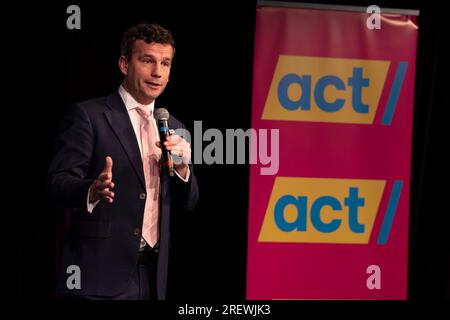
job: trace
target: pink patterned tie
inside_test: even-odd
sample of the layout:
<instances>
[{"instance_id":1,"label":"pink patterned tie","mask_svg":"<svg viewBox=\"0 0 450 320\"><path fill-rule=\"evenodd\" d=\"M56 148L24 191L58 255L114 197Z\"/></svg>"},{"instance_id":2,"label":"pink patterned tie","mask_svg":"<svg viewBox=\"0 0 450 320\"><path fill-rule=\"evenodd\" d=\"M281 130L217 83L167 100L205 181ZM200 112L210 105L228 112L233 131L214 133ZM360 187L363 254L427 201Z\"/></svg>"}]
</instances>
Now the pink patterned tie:
<instances>
[{"instance_id":1,"label":"pink patterned tie","mask_svg":"<svg viewBox=\"0 0 450 320\"><path fill-rule=\"evenodd\" d=\"M142 235L146 242L152 247L156 245L159 239L159 201L160 179L160 166L161 150L155 145L156 139L156 132L150 110L148 107L138 106L137 110L141 117L141 123L140 127L143 165L146 187L146 194L147 192L142 231Z\"/></svg>"}]
</instances>

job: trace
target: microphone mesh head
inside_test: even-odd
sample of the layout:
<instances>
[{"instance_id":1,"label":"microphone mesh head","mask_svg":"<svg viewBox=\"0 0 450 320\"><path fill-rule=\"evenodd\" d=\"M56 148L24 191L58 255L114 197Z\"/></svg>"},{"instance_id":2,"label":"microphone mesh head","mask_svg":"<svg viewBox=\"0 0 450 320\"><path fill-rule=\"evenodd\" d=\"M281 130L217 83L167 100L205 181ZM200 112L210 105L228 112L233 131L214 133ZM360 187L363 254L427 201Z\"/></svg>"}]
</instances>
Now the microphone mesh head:
<instances>
[{"instance_id":1,"label":"microphone mesh head","mask_svg":"<svg viewBox=\"0 0 450 320\"><path fill-rule=\"evenodd\" d=\"M154 113L154 116L156 120L166 120L166 122L169 118L169 112L164 108L157 108Z\"/></svg>"}]
</instances>

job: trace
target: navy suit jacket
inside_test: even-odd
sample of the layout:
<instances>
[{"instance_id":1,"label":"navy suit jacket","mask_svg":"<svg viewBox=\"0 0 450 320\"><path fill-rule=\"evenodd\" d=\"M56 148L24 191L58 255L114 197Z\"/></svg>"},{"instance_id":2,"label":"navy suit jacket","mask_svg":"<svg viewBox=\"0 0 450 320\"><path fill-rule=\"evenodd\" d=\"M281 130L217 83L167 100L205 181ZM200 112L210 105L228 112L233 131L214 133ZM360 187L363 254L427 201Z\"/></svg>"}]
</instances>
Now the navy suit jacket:
<instances>
[{"instance_id":1,"label":"navy suit jacket","mask_svg":"<svg viewBox=\"0 0 450 320\"><path fill-rule=\"evenodd\" d=\"M60 265L59 292L63 294L114 297L126 288L137 265L144 211L146 193L142 160L136 136L126 108L118 92L108 96L76 104L69 108L63 119L61 129L56 141L55 153L49 169L48 186L51 198L58 204L71 209ZM169 258L171 214L178 214L182 211L188 212L193 210L198 200L198 188L192 165L190 165L190 176L187 183L176 176L171 178L166 174L161 174L160 215L160 231L159 252L157 268L157 291L158 299L165 299ZM87 195L90 185L104 168L106 155L113 158L113 176L115 197L112 204L101 201L95 207L92 213L87 212ZM81 273L81 289L68 289L65 282L72 273L67 273L67 268L71 265L79 266ZM169 127L175 129L184 127L175 117L171 116L169 120Z\"/></svg>"}]
</instances>

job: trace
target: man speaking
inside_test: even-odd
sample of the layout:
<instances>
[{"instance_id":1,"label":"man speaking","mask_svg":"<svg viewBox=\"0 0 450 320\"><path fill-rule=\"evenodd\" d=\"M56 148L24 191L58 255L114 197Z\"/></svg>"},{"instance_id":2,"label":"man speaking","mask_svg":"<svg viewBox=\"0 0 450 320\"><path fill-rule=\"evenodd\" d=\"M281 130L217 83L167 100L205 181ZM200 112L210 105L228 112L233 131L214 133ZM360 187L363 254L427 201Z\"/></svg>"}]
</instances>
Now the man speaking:
<instances>
[{"instance_id":1,"label":"man speaking","mask_svg":"<svg viewBox=\"0 0 450 320\"><path fill-rule=\"evenodd\" d=\"M119 67L125 78L117 91L108 96L74 104L65 115L56 142L55 154L49 169L48 184L50 196L58 204L71 209L61 260L59 292L64 299L165 299L169 258L171 217L193 210L198 200L198 186L190 163L191 151L190 145L181 136L171 135L164 141L160 141L154 114L155 99L163 92L169 80L171 65L175 52L173 37L169 31L156 24L139 24L125 32L122 39ZM163 168L161 147L182 159L174 167L175 176L171 178ZM183 124L171 115L167 122L171 129L183 128Z\"/></svg>"}]
</instances>

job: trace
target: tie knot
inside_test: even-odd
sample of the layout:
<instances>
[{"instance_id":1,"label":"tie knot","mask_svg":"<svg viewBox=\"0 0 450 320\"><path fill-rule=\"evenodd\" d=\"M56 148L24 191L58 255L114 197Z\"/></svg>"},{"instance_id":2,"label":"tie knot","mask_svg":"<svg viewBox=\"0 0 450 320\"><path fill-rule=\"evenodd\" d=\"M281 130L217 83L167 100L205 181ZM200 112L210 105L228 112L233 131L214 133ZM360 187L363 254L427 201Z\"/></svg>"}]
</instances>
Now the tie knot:
<instances>
[{"instance_id":1,"label":"tie knot","mask_svg":"<svg viewBox=\"0 0 450 320\"><path fill-rule=\"evenodd\" d=\"M150 108L141 105L137 107L137 110L141 117L142 117L148 120L152 113L150 109Z\"/></svg>"}]
</instances>

